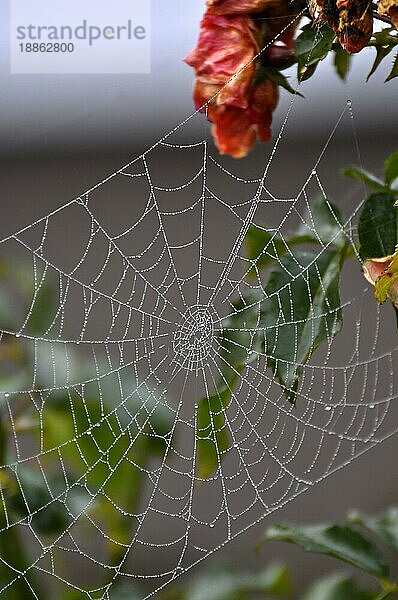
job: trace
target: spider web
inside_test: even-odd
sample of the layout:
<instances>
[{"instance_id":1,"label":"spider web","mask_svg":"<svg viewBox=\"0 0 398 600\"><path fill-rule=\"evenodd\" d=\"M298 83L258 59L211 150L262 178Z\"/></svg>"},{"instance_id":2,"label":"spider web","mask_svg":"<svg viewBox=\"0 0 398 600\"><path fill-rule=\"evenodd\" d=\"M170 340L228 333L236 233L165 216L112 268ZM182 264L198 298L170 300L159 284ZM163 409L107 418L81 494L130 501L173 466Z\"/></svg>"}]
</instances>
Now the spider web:
<instances>
[{"instance_id":1,"label":"spider web","mask_svg":"<svg viewBox=\"0 0 398 600\"><path fill-rule=\"evenodd\" d=\"M263 171L251 178L229 170L206 139L182 143L192 115L150 149L82 195L1 241L3 255L24 256L32 266L34 289L29 310L20 315L20 326L16 331L2 330L2 343L16 336L30 349L31 379L1 392L12 437L8 450L8 464L1 466L2 481L11 481L23 498L25 515L17 519L1 487L5 525L0 536L15 528L28 545L32 562L21 573L6 556L0 557L10 576L0 593L3 597L22 578L35 597L27 575L37 571L52 591L70 587L89 599L111 598L115 582L146 582L149 596L250 527L394 433L397 384L393 368L397 348L386 350L385 335L391 321L372 299L359 268L349 265L343 275L341 310L344 316L344 338L331 336L303 367L295 408L286 401L283 388L267 367L267 355L251 346L256 328L242 323L241 330L249 334L246 350L252 357L243 368L228 407L222 410L231 445L221 455L216 447L218 467L205 482L197 471L198 401L224 385L219 334L237 310L234 301L252 291L265 295L257 263L265 254L281 263L271 242L277 236L286 241L306 212L312 217L311 199L316 195L327 198L319 168L339 126L354 119L349 101L301 186L292 197L275 196L266 184L293 102ZM258 259L248 261L243 243L250 226L266 224L272 239ZM57 286L57 303L40 330L32 335L30 325L47 283ZM63 507L66 521L61 533L51 536L40 533L36 523L51 512L54 505ZM25 467L35 470L48 494L32 507ZM137 472L145 492L136 505L120 494L120 474L137 486ZM19 431L21 399L40 429L39 440ZM113 519L124 518L127 538L109 530L95 508L104 503ZM339 231L355 249L355 221L362 203L360 199ZM273 292L278 300L297 278L308 282L309 264L302 264L285 248L298 265L287 285ZM71 426L64 431L55 426L61 398ZM331 246L318 235L314 219L308 227L319 239L319 258ZM75 366L76 351L91 365L83 374ZM95 585L82 587L81 571L89 572ZM112 548L117 559L110 565L104 547ZM56 490L49 482L54 469L59 474ZM80 570L64 566L78 557ZM209 440L218 433L214 415ZM147 457L149 444L156 444L157 452ZM276 330L287 323L282 311ZM314 309L313 319L322 318ZM248 280L249 270L257 275Z\"/></svg>"}]
</instances>

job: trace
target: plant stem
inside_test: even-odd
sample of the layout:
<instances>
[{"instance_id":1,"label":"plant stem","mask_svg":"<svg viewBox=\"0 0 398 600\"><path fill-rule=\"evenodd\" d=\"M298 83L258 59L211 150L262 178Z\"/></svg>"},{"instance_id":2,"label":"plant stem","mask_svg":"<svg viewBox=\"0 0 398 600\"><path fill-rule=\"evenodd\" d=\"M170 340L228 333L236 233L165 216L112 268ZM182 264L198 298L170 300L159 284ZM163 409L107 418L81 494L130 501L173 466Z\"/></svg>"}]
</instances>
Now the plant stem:
<instances>
[{"instance_id":1,"label":"plant stem","mask_svg":"<svg viewBox=\"0 0 398 600\"><path fill-rule=\"evenodd\" d=\"M386 600L386 599L391 597L391 595L398 592L398 583L384 582L382 580L381 584L382 582L383 591L377 596L376 596L375 600Z\"/></svg>"}]
</instances>

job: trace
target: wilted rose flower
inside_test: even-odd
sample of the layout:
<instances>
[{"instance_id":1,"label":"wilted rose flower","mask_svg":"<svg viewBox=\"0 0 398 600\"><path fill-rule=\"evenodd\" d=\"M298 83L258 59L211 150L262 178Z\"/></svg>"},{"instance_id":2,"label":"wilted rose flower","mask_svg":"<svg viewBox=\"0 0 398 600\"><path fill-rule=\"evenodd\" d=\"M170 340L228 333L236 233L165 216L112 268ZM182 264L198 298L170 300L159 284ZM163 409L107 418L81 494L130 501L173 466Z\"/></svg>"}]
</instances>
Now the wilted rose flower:
<instances>
[{"instance_id":1,"label":"wilted rose flower","mask_svg":"<svg viewBox=\"0 0 398 600\"><path fill-rule=\"evenodd\" d=\"M184 60L196 69L194 97L196 107L204 111L206 106L209 120L213 123L212 132L219 151L237 158L245 156L253 145L257 137L264 141L268 141L271 133L272 112L276 105L278 97L277 86L266 78L254 84L253 79L256 66L254 60L260 49L260 32L252 19L238 15L226 17L207 12L202 22L198 45Z\"/></svg>"},{"instance_id":2,"label":"wilted rose flower","mask_svg":"<svg viewBox=\"0 0 398 600\"><path fill-rule=\"evenodd\" d=\"M358 52L364 48L370 40L373 30L373 20L372 3L368 0L310 0L309 7L311 15L316 21L321 20L329 25L335 32L343 48L349 53L354 53Z\"/></svg>"},{"instance_id":3,"label":"wilted rose flower","mask_svg":"<svg viewBox=\"0 0 398 600\"><path fill-rule=\"evenodd\" d=\"M398 0L378 0L378 10L379 14L383 15L384 14L388 15L391 19L393 23L394 27L398 29Z\"/></svg>"},{"instance_id":4,"label":"wilted rose flower","mask_svg":"<svg viewBox=\"0 0 398 600\"><path fill-rule=\"evenodd\" d=\"M397 255L390 255L385 257L366 260L363 265L363 270L365 278L374 286L379 285L383 277L386 281L386 285L384 286L387 290L387 296L398 309L398 280L394 276L394 261L396 264ZM377 299L381 302L385 301L387 297L380 297L380 294L376 293Z\"/></svg>"},{"instance_id":5,"label":"wilted rose flower","mask_svg":"<svg viewBox=\"0 0 398 600\"><path fill-rule=\"evenodd\" d=\"M263 141L270 140L272 115L278 100L278 87L257 67L278 66L291 58L294 52L294 35L299 20L293 17L298 14L298 0L207 0L208 9L202 20L198 42L194 50L184 60L196 70L194 98L196 108L205 112L212 123L212 132L219 151L237 157L245 157L257 138ZM261 18L255 19L257 13L261 13ZM270 44L264 49L267 40ZM263 52L260 60L261 48Z\"/></svg>"},{"instance_id":6,"label":"wilted rose flower","mask_svg":"<svg viewBox=\"0 0 398 600\"><path fill-rule=\"evenodd\" d=\"M260 34L253 20L241 16L227 17L206 13L202 21L198 43L196 47L185 59L188 64L196 69L195 96L195 101L198 108L218 94L214 101L218 104L224 104L246 108L248 101L248 91L251 84L255 68L254 59L260 48L258 39Z\"/></svg>"},{"instance_id":7,"label":"wilted rose flower","mask_svg":"<svg viewBox=\"0 0 398 600\"><path fill-rule=\"evenodd\" d=\"M368 0L337 0L336 5L339 11L339 24L336 33L343 48L350 53L355 53L361 51L368 43L372 35L373 29L373 20L372 3Z\"/></svg>"},{"instance_id":8,"label":"wilted rose flower","mask_svg":"<svg viewBox=\"0 0 398 600\"><path fill-rule=\"evenodd\" d=\"M268 79L264 79L254 85L250 93L247 109L230 106L223 106L209 107L209 119L213 121L212 132L217 146L221 154L228 154L236 158L245 157L258 137L263 142L269 141L271 133L272 112L275 108L278 100L278 86Z\"/></svg>"}]
</instances>

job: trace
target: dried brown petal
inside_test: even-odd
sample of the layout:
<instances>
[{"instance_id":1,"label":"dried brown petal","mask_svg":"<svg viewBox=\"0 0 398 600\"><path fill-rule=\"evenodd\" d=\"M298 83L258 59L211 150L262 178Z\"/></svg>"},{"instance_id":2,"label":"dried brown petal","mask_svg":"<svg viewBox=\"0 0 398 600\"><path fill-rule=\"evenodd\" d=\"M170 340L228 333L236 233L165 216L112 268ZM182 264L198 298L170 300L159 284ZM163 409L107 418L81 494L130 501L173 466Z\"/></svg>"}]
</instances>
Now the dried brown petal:
<instances>
[{"instance_id":1,"label":"dried brown petal","mask_svg":"<svg viewBox=\"0 0 398 600\"><path fill-rule=\"evenodd\" d=\"M372 4L371 0L309 0L309 7L310 13L315 22L320 20L328 24L335 32L341 44L346 51L350 53L358 52L366 46L370 39L373 31L373 19ZM382 0L387 2L390 0Z\"/></svg>"},{"instance_id":2,"label":"dried brown petal","mask_svg":"<svg viewBox=\"0 0 398 600\"><path fill-rule=\"evenodd\" d=\"M373 19L372 4L370 0L337 0L336 5L339 11L339 23L337 31L337 35L341 44L347 52L352 53L358 52L366 46L372 36L373 28Z\"/></svg>"},{"instance_id":3,"label":"dried brown petal","mask_svg":"<svg viewBox=\"0 0 398 600\"><path fill-rule=\"evenodd\" d=\"M394 27L398 29L398 0L379 0L378 5L378 10L379 14L384 15L382 14L388 15L391 19Z\"/></svg>"},{"instance_id":4,"label":"dried brown petal","mask_svg":"<svg viewBox=\"0 0 398 600\"><path fill-rule=\"evenodd\" d=\"M339 20L339 16L338 11L336 4L336 0L309 0L309 10L311 15L315 22L320 20L326 23L335 30L337 30Z\"/></svg>"}]
</instances>

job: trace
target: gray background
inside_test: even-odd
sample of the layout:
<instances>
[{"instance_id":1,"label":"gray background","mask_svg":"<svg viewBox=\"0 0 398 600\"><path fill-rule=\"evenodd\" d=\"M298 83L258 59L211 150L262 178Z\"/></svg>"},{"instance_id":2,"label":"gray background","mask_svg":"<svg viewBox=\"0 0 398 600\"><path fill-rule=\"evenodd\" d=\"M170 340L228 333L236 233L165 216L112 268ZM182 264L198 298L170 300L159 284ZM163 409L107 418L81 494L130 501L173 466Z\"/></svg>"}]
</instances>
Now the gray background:
<instances>
[{"instance_id":1,"label":"gray background","mask_svg":"<svg viewBox=\"0 0 398 600\"><path fill-rule=\"evenodd\" d=\"M1 188L1 237L24 226L76 196L144 150L192 112L191 94L192 72L181 60L195 43L203 2L176 0L171 1L153 0L152 71L150 75L100 76L24 76L9 74L7 30L8 2L1 0L0 118ZM363 163L369 169L380 173L383 159L397 144L396 105L397 83L383 84L385 69L365 84L364 79L372 58L370 50L355 58L347 84L340 83L329 63L322 64L316 77L302 87L305 99L296 99L283 143L274 163L269 183L281 195L295 189L309 171L347 99L352 98L356 133ZM396 436L356 460L348 467L333 475L227 546L218 556L237 565L258 566L278 557L291 562L298 585L334 567L333 559L307 557L297 550L276 544L266 546L258 556L254 552L254 545L264 526L276 521L291 520L302 522L343 519L350 508L377 511L397 501L396 461L398 441ZM354 146L351 119L345 117L322 165L322 179L329 193L342 203L342 197L355 198L356 187L338 176L340 168L359 159ZM181 134L181 140L207 134L207 126L203 119L192 122ZM257 148L249 158L253 170L260 170L269 149ZM288 95L284 94L276 112L274 130L277 131L290 102ZM79 233L79 223L70 233L70 243ZM220 223L219 234L228 238ZM228 167L233 168L235 162L227 160ZM117 211L118 198L111 209Z\"/></svg>"}]
</instances>

